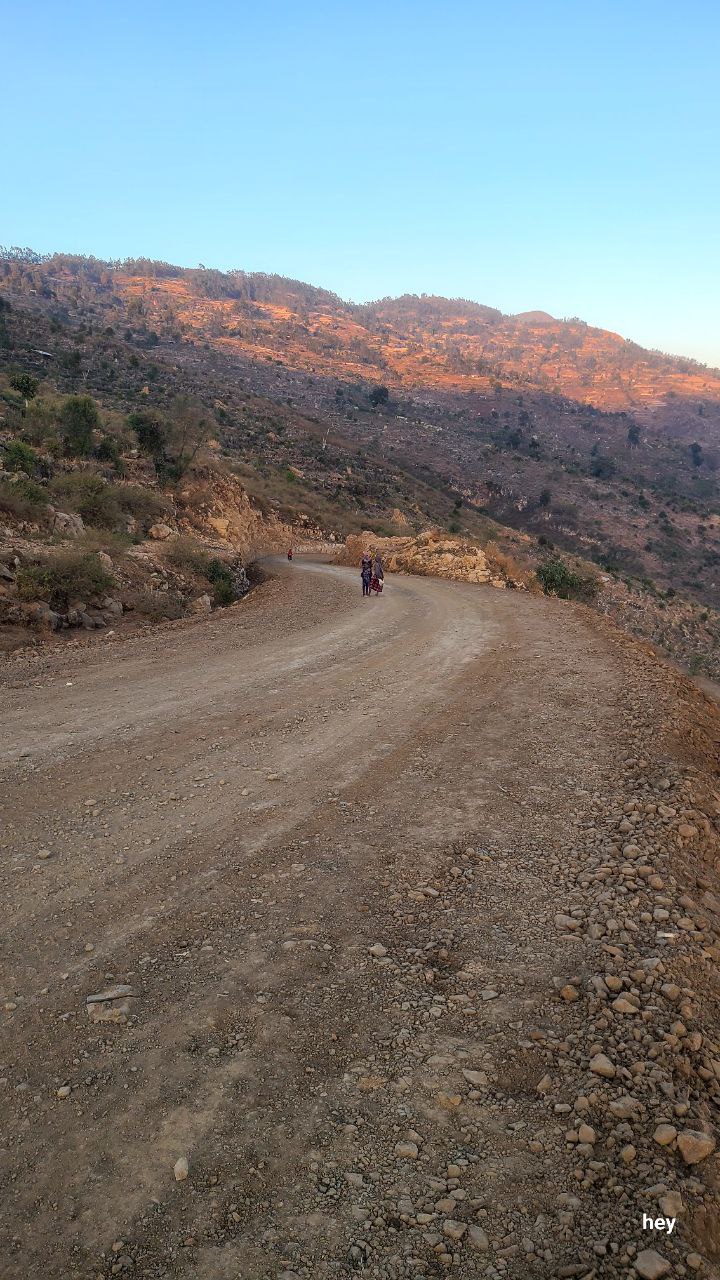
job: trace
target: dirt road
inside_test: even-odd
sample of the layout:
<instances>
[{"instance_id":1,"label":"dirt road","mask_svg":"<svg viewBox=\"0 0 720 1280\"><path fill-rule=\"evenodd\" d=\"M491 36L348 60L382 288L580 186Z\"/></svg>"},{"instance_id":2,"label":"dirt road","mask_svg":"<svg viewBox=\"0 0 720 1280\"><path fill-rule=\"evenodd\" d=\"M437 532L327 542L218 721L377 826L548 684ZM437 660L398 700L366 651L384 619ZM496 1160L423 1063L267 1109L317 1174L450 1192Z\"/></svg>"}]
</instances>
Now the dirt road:
<instances>
[{"instance_id":1,"label":"dirt road","mask_svg":"<svg viewBox=\"0 0 720 1280\"><path fill-rule=\"evenodd\" d=\"M675 1137L662 1147L652 1137L658 1118L710 1137L720 1090L714 1073L696 1075L713 1044L711 1027L694 1050L686 1038L717 1011L700 954L717 946L713 908L680 893L711 896L717 879L689 880L715 830L688 791L703 773L663 732L674 711L666 676L566 605L517 593L421 579L394 579L381 599L362 600L354 572L295 561L230 610L143 637L7 664L1 701L2 1085L0 1276L11 1278L186 1277L196 1280L274 1280L278 1277L644 1276L642 1251L655 1250L679 1276L713 1256L711 1151L686 1169ZM684 1201L673 1236L642 1232L640 1215L675 1190ZM619 990L637 1007L637 1023L611 1006ZM681 969L676 998L660 993ZM591 1066L602 1049L613 1075Z\"/></svg>"}]
</instances>

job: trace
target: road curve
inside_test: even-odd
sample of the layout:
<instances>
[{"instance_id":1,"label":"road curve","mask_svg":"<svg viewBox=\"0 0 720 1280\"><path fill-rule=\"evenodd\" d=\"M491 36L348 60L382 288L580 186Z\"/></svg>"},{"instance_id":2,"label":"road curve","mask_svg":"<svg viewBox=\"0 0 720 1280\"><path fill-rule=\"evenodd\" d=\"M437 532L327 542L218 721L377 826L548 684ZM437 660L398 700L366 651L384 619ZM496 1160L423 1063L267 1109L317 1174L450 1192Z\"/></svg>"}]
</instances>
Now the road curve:
<instances>
[{"instance_id":1,"label":"road curve","mask_svg":"<svg viewBox=\"0 0 720 1280\"><path fill-rule=\"evenodd\" d=\"M438 1249L412 1236L427 1262L406 1267L391 1202L419 1193L417 1179L443 1176L450 1200L438 1219L467 1216L445 1170L459 1161L482 1227L482 1204L528 1231L562 1188L575 1188L571 1165L537 1160L514 1136L532 1120L538 1067L528 1030L544 1019L553 974L567 970L567 944L550 926L561 903L557 868L582 805L612 779L624 677L612 644L572 607L514 592L427 579L390 577L382 598L362 599L358 574L334 565L272 564L268 581L232 609L125 641L115 639L7 665L0 701L4 1036L0 1071L8 1099L2 1143L2 1274L9 1278L120 1275L204 1279L348 1276L367 1262L373 1276L437 1275ZM503 1103L473 1101L459 1067L492 1077ZM85 998L119 982L132 994L99 1007L110 1021L97 1021ZM471 1254L450 1251L454 1275L478 1274ZM394 1150L409 1129L416 1134L403 1165ZM172 1168L186 1157L191 1175L178 1183ZM558 1274L538 1257L534 1275ZM491 995L471 1000L467 984Z\"/></svg>"}]
</instances>

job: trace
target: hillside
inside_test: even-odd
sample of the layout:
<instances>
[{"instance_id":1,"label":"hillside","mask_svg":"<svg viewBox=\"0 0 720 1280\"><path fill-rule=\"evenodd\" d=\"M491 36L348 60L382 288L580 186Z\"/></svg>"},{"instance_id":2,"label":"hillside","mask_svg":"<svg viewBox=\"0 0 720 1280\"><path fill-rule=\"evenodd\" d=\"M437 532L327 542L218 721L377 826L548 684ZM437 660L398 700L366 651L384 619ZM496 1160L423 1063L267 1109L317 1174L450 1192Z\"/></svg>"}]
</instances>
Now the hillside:
<instances>
[{"instance_id":1,"label":"hillside","mask_svg":"<svg viewBox=\"0 0 720 1280\"><path fill-rule=\"evenodd\" d=\"M24 258L6 254L2 269L5 286L34 290L64 307L83 305L97 313L122 309L160 333L199 335L226 352L281 359L298 368L339 377L377 377L398 388L430 386L485 391L497 382L560 394L601 409L651 411L666 409L677 396L696 407L708 400L711 414L720 401L720 373L688 359L646 350L615 333L589 326L579 319L559 320L540 310L514 316L462 299L408 295L360 305L344 302L334 294L299 282L261 274L178 268L146 260L113 265L59 254L45 259L26 251Z\"/></svg>"},{"instance_id":2,"label":"hillside","mask_svg":"<svg viewBox=\"0 0 720 1280\"><path fill-rule=\"evenodd\" d=\"M412 296L356 307L326 291L279 277L184 269L144 260L117 265L59 255L44 259L26 252L5 254L0 261L0 368L27 370L65 394L88 391L113 413L166 412L177 397L189 397L212 412L221 464L233 470L257 506L293 525L311 524L340 538L368 527L389 535L436 526L486 542L514 529L533 560L560 552L592 562L624 591L644 593L644 634L660 634L655 617L685 597L705 627L720 602L720 374L685 360L645 351L609 332L535 312L513 317L474 303Z\"/></svg>"}]
</instances>

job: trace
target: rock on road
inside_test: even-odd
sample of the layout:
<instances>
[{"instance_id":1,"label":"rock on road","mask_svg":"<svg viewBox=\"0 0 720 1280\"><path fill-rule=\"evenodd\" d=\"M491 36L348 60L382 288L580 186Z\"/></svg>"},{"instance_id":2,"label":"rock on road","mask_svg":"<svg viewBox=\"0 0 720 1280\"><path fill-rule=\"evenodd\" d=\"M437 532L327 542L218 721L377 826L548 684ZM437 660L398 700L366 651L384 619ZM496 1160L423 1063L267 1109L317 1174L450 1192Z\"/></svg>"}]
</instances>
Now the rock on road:
<instances>
[{"instance_id":1,"label":"rock on road","mask_svg":"<svg viewBox=\"0 0 720 1280\"><path fill-rule=\"evenodd\" d=\"M634 1275L633 1260L651 1244L672 1267L694 1266L696 1244L643 1237L631 1144L654 1182L676 1189L677 1140L652 1141L658 1120L712 1138L704 1101L673 1096L656 1117L650 1081L639 1103L644 1120L608 1117L607 1102L631 1088L621 1073L649 1047L617 1030L645 1000L643 980L625 976L643 930L657 953L653 891L639 873L622 891L592 868L622 863L621 847L651 831L658 873L663 854L656 786L669 806L683 787L682 765L659 735L662 698L657 673L580 609L518 593L424 579L392 578L381 599L362 600L357 575L337 566L297 562L281 567L236 607L144 636L7 663L0 703L1 882L3 904L0 1183L0 1273L4 1278L191 1277L195 1280L263 1280L366 1274L371 1277ZM598 1012L598 975L616 975L604 994L630 993L630 1014ZM650 995L669 979L663 961L646 979ZM592 1055L605 1054L616 1078L593 1074ZM694 1175L697 1213L703 1210L702 1164Z\"/></svg>"}]
</instances>

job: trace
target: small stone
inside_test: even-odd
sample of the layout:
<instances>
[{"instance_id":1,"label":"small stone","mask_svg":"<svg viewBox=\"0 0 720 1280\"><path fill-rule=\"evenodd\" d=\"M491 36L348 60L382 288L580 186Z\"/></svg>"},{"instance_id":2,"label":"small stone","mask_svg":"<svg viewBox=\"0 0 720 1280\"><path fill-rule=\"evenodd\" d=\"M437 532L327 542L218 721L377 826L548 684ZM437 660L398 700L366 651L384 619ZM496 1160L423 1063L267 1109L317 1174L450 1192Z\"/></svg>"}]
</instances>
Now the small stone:
<instances>
[{"instance_id":1,"label":"small stone","mask_svg":"<svg viewBox=\"0 0 720 1280\"><path fill-rule=\"evenodd\" d=\"M702 1267L703 1261L701 1255L695 1253L691 1253L685 1257L685 1264L692 1270L698 1270Z\"/></svg>"},{"instance_id":2,"label":"small stone","mask_svg":"<svg viewBox=\"0 0 720 1280\"><path fill-rule=\"evenodd\" d=\"M577 988L571 984L567 984L560 989L560 995L563 1000L568 1003L575 1002L579 999L579 992Z\"/></svg>"},{"instance_id":3,"label":"small stone","mask_svg":"<svg viewBox=\"0 0 720 1280\"><path fill-rule=\"evenodd\" d=\"M375 943L369 948L369 952L373 957L380 958L387 956L387 949L381 943Z\"/></svg>"},{"instance_id":4,"label":"small stone","mask_svg":"<svg viewBox=\"0 0 720 1280\"><path fill-rule=\"evenodd\" d=\"M715 1140L709 1135L695 1130L684 1130L677 1136L677 1145L686 1164L696 1164L709 1156L715 1150Z\"/></svg>"},{"instance_id":5,"label":"small stone","mask_svg":"<svg viewBox=\"0 0 720 1280\"><path fill-rule=\"evenodd\" d=\"M117 984L100 992L86 996L86 1004L100 1003L106 1001L110 1001L132 996L133 992L131 987L126 984Z\"/></svg>"},{"instance_id":6,"label":"small stone","mask_svg":"<svg viewBox=\"0 0 720 1280\"><path fill-rule=\"evenodd\" d=\"M394 1149L396 1157L400 1159L407 1159L416 1160L419 1154L418 1147L413 1141L401 1141L396 1144Z\"/></svg>"},{"instance_id":7,"label":"small stone","mask_svg":"<svg viewBox=\"0 0 720 1280\"><path fill-rule=\"evenodd\" d=\"M631 1144L627 1144L620 1150L620 1156L624 1163L629 1164L635 1160L637 1152L635 1147Z\"/></svg>"},{"instance_id":8,"label":"small stone","mask_svg":"<svg viewBox=\"0 0 720 1280\"><path fill-rule=\"evenodd\" d=\"M475 1224L468 1227L467 1240L468 1245L474 1249L483 1252L489 1250L489 1240L484 1230Z\"/></svg>"},{"instance_id":9,"label":"small stone","mask_svg":"<svg viewBox=\"0 0 720 1280\"><path fill-rule=\"evenodd\" d=\"M448 1237L454 1241L460 1241L467 1230L467 1224L449 1219L444 1221L443 1226L443 1233Z\"/></svg>"},{"instance_id":10,"label":"small stone","mask_svg":"<svg viewBox=\"0 0 720 1280\"><path fill-rule=\"evenodd\" d=\"M475 1087L486 1087L488 1082L486 1073L472 1070L463 1069L462 1074L466 1081Z\"/></svg>"},{"instance_id":11,"label":"small stone","mask_svg":"<svg viewBox=\"0 0 720 1280\"><path fill-rule=\"evenodd\" d=\"M651 1249L646 1249L637 1255L634 1264L635 1269L640 1277L644 1280L658 1280L671 1272L671 1264L656 1251Z\"/></svg>"},{"instance_id":12,"label":"small stone","mask_svg":"<svg viewBox=\"0 0 720 1280\"><path fill-rule=\"evenodd\" d=\"M52 854L51 850L47 848L43 848L37 851L37 858L41 860L46 860L51 858Z\"/></svg>"},{"instance_id":13,"label":"small stone","mask_svg":"<svg viewBox=\"0 0 720 1280\"><path fill-rule=\"evenodd\" d=\"M624 997L619 997L612 1003L612 1007L618 1012L627 1015L637 1015L639 1012L639 1008Z\"/></svg>"},{"instance_id":14,"label":"small stone","mask_svg":"<svg viewBox=\"0 0 720 1280\"><path fill-rule=\"evenodd\" d=\"M616 1073L614 1065L605 1054L597 1053L590 1061L589 1067L591 1072L604 1078L613 1079Z\"/></svg>"},{"instance_id":15,"label":"small stone","mask_svg":"<svg viewBox=\"0 0 720 1280\"><path fill-rule=\"evenodd\" d=\"M668 1146L673 1143L677 1135L677 1129L673 1125L666 1123L660 1123L656 1128L653 1135L654 1141L661 1146Z\"/></svg>"},{"instance_id":16,"label":"small stone","mask_svg":"<svg viewBox=\"0 0 720 1280\"><path fill-rule=\"evenodd\" d=\"M639 1105L635 1099L627 1095L622 1098L610 1102L610 1111L617 1119L630 1119L639 1109Z\"/></svg>"},{"instance_id":17,"label":"small stone","mask_svg":"<svg viewBox=\"0 0 720 1280\"><path fill-rule=\"evenodd\" d=\"M57 1089L56 1096L60 1099L65 1099L71 1095L71 1087L66 1085Z\"/></svg>"},{"instance_id":18,"label":"small stone","mask_svg":"<svg viewBox=\"0 0 720 1280\"><path fill-rule=\"evenodd\" d=\"M590 1126L585 1124L581 1124L578 1130L578 1136L580 1143L589 1144L594 1144L596 1140L596 1135L595 1130Z\"/></svg>"},{"instance_id":19,"label":"small stone","mask_svg":"<svg viewBox=\"0 0 720 1280\"><path fill-rule=\"evenodd\" d=\"M189 1165L186 1157L180 1157L176 1162L174 1166L174 1176L176 1181L179 1182L186 1180L189 1174Z\"/></svg>"},{"instance_id":20,"label":"small stone","mask_svg":"<svg viewBox=\"0 0 720 1280\"><path fill-rule=\"evenodd\" d=\"M661 1196L659 1202L660 1208L663 1215L667 1217L677 1218L683 1214L684 1210L684 1205L681 1193L677 1191L671 1191Z\"/></svg>"}]
</instances>

